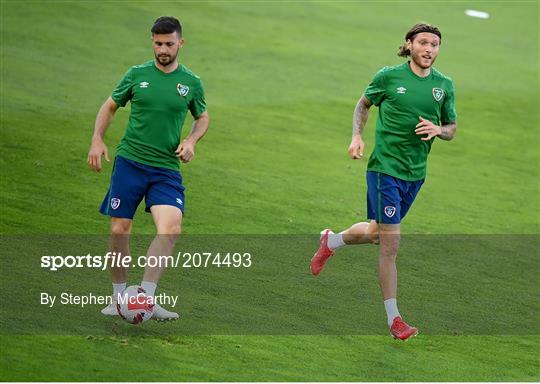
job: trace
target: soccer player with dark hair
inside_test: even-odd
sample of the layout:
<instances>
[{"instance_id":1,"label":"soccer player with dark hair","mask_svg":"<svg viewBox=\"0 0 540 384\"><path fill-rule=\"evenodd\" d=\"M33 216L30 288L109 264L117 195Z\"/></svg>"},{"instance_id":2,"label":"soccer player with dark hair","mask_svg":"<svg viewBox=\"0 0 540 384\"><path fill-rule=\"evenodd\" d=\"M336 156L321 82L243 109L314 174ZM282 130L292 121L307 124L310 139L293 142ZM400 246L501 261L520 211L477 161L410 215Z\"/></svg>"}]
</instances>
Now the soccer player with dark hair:
<instances>
[{"instance_id":1,"label":"soccer player with dark hair","mask_svg":"<svg viewBox=\"0 0 540 384\"><path fill-rule=\"evenodd\" d=\"M148 256L171 255L177 238L180 233L185 204L184 188L179 170L179 160L186 163L194 158L196 144L207 132L209 121L202 82L199 77L177 61L177 56L184 43L180 21L173 17L159 17L151 28L154 53L154 59L143 64L131 67L98 112L87 162L90 168L98 172L102 171L101 156L110 161L104 139L104 135L117 109L131 102L131 111L127 128L117 148L109 189L103 201L100 212L111 217L111 230L110 251L126 256L130 255L129 242L133 217L141 201L145 198L146 212L151 212L157 233L147 252ZM112 303L101 311L106 315L117 315L116 304L117 297L127 286L127 268L111 266L110 271L113 287ZM156 288L166 266L146 267L141 285L149 296L154 297ZM177 313L168 311L156 303L154 309L153 320L173 320L179 317ZM188 137L180 142L182 127L188 110L195 119Z\"/></svg>"},{"instance_id":2,"label":"soccer player with dark hair","mask_svg":"<svg viewBox=\"0 0 540 384\"><path fill-rule=\"evenodd\" d=\"M395 66L382 68L375 76L358 102L354 111L352 138L348 151L351 159L362 159L364 152L363 132L368 116L369 109L373 104L379 108L374 149L369 159L367 169L367 222L357 223L340 233L333 233L329 228L321 232L320 245L311 262L312 275L318 275L323 269L328 258L333 255L335 250L345 245L371 243L380 245L379 266L379 280L391 334L396 338L405 340L418 333L417 328L411 327L403 321L397 307L397 277L396 260L400 239L400 223L409 210L425 179L428 154L435 139L452 140L457 129L454 99L454 86L452 80L432 67L438 55L442 37L439 29L428 24L416 24L405 34L405 42L399 49L398 56L411 57L408 62Z\"/></svg>"}]
</instances>

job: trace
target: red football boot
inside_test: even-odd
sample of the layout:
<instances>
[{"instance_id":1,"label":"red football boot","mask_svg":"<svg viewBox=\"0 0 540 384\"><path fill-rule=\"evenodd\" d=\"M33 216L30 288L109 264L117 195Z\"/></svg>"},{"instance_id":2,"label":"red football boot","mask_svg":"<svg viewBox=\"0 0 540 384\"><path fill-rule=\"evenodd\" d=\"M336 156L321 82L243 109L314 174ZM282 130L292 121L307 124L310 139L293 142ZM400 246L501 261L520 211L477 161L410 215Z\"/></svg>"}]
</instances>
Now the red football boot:
<instances>
[{"instance_id":1,"label":"red football boot","mask_svg":"<svg viewBox=\"0 0 540 384\"><path fill-rule=\"evenodd\" d=\"M326 262L334 253L331 249L328 248L328 240L329 234L334 233L329 229L325 229L322 233L320 240L320 245L317 251L311 260L310 268L313 275L316 276L322 271L324 267Z\"/></svg>"},{"instance_id":2,"label":"red football boot","mask_svg":"<svg viewBox=\"0 0 540 384\"><path fill-rule=\"evenodd\" d=\"M399 339L405 341L411 337L418 335L418 329L410 326L401 319L403 318L399 317L394 318L392 325L390 328L391 335L396 339Z\"/></svg>"}]
</instances>

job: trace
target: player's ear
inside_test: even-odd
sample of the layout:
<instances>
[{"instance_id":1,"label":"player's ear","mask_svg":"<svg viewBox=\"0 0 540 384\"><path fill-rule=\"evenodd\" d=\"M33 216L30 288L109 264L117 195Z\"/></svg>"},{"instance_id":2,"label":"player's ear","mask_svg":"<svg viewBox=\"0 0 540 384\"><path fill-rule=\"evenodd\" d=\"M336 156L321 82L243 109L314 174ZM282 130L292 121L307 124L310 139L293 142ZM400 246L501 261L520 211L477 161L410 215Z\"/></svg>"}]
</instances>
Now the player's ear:
<instances>
[{"instance_id":1,"label":"player's ear","mask_svg":"<svg viewBox=\"0 0 540 384\"><path fill-rule=\"evenodd\" d=\"M185 41L183 37L180 37L179 42L179 48L183 47Z\"/></svg>"},{"instance_id":2,"label":"player's ear","mask_svg":"<svg viewBox=\"0 0 540 384\"><path fill-rule=\"evenodd\" d=\"M412 44L412 40L408 39L406 42L406 46L409 51L410 51Z\"/></svg>"}]
</instances>

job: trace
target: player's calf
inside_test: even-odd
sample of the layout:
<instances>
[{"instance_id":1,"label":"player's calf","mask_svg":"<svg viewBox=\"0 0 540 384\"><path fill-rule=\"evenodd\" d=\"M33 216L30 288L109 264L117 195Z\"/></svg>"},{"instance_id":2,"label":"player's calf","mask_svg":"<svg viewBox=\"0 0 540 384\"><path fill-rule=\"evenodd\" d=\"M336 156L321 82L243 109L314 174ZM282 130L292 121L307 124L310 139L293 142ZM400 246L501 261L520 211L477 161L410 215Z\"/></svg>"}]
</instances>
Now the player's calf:
<instances>
[{"instance_id":1,"label":"player's calf","mask_svg":"<svg viewBox=\"0 0 540 384\"><path fill-rule=\"evenodd\" d=\"M373 220L369 222L364 222L356 223L346 230L342 232L343 237L343 241L347 244L364 244L368 243L377 244L379 243L379 227L376 221Z\"/></svg>"}]
</instances>

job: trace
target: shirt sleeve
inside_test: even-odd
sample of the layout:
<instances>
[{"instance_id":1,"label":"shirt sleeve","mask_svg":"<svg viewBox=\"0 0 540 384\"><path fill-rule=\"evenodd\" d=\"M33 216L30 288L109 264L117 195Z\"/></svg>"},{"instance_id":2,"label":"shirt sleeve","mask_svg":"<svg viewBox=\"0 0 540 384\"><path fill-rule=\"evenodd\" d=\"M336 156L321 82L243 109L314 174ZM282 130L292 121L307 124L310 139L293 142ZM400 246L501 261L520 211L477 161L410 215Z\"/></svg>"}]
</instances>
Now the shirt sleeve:
<instances>
[{"instance_id":1,"label":"shirt sleeve","mask_svg":"<svg viewBox=\"0 0 540 384\"><path fill-rule=\"evenodd\" d=\"M130 68L121 80L113 91L111 96L117 105L124 107L128 101L132 99L133 95L132 89L133 81L133 68Z\"/></svg>"},{"instance_id":2,"label":"shirt sleeve","mask_svg":"<svg viewBox=\"0 0 540 384\"><path fill-rule=\"evenodd\" d=\"M385 95L385 67L378 71L371 82L368 86L363 95L375 105L379 106L384 99Z\"/></svg>"},{"instance_id":3,"label":"shirt sleeve","mask_svg":"<svg viewBox=\"0 0 540 384\"><path fill-rule=\"evenodd\" d=\"M457 117L455 106L455 91L453 82L452 81L448 90L447 89L447 94L443 103L441 117L441 121L444 125L444 123L451 123L456 121Z\"/></svg>"},{"instance_id":4,"label":"shirt sleeve","mask_svg":"<svg viewBox=\"0 0 540 384\"><path fill-rule=\"evenodd\" d=\"M199 117L202 113L206 111L206 105L204 89L202 82L199 82L198 86L194 90L193 96L189 104L189 109L193 117L195 118Z\"/></svg>"}]
</instances>

